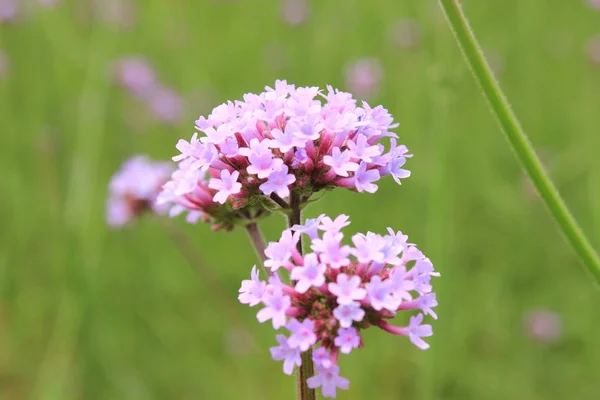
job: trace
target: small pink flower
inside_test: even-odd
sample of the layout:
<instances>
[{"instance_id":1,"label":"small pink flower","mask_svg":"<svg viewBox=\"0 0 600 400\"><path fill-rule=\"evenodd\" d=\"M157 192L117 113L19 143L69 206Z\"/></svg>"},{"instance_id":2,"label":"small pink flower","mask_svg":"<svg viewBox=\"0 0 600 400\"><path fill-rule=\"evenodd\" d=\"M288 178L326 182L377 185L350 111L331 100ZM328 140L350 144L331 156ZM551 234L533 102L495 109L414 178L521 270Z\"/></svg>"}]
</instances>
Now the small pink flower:
<instances>
[{"instance_id":1,"label":"small pink flower","mask_svg":"<svg viewBox=\"0 0 600 400\"><path fill-rule=\"evenodd\" d=\"M599 35L593 36L589 41L587 47L587 53L590 60L594 65L599 66L600 66L600 33Z\"/></svg>"},{"instance_id":2,"label":"small pink flower","mask_svg":"<svg viewBox=\"0 0 600 400\"><path fill-rule=\"evenodd\" d=\"M16 1L12 0L0 0L0 23L7 22L13 20L17 17L18 11L19 10Z\"/></svg>"},{"instance_id":3,"label":"small pink flower","mask_svg":"<svg viewBox=\"0 0 600 400\"><path fill-rule=\"evenodd\" d=\"M336 389L339 388L345 390L349 389L349 380L340 376L339 373L339 367L336 365L332 365L328 368L320 367L316 368L316 376L308 378L307 382L308 388L316 388L321 387L323 397L330 398L336 398Z\"/></svg>"},{"instance_id":4,"label":"small pink flower","mask_svg":"<svg viewBox=\"0 0 600 400\"><path fill-rule=\"evenodd\" d=\"M341 305L353 303L356 300L361 300L365 298L366 294L365 289L361 288L361 279L357 276L352 276L350 277L346 274L342 273L337 276L337 281L329 283L328 288L331 293L337 297L337 303Z\"/></svg>"},{"instance_id":5,"label":"small pink flower","mask_svg":"<svg viewBox=\"0 0 600 400\"><path fill-rule=\"evenodd\" d=\"M307 0L282 0L282 12L284 21L291 26L296 26L302 23L307 19L309 11Z\"/></svg>"},{"instance_id":6,"label":"small pink flower","mask_svg":"<svg viewBox=\"0 0 600 400\"><path fill-rule=\"evenodd\" d=\"M525 330L532 338L541 342L552 343L558 341L561 337L563 332L562 321L558 314L548 309L539 309L526 312L523 322Z\"/></svg>"},{"instance_id":7,"label":"small pink flower","mask_svg":"<svg viewBox=\"0 0 600 400\"><path fill-rule=\"evenodd\" d=\"M276 335L276 339L280 346L270 348L271 354L273 359L278 361L280 360L284 360L283 368L283 372L287 375L293 374L294 366L301 366L302 362L300 354L301 353L299 348L290 346L287 338L283 335Z\"/></svg>"},{"instance_id":8,"label":"small pink flower","mask_svg":"<svg viewBox=\"0 0 600 400\"><path fill-rule=\"evenodd\" d=\"M350 91L360 97L372 97L378 93L380 84L383 74L383 69L379 61L374 58L365 58L363 59L359 59L346 65L345 70L345 79L346 85Z\"/></svg>"},{"instance_id":9,"label":"small pink flower","mask_svg":"<svg viewBox=\"0 0 600 400\"><path fill-rule=\"evenodd\" d=\"M287 343L293 348L299 348L301 352L308 350L317 341L317 337L314 331L315 328L313 320L307 319L300 323L296 318L292 318L285 327L292 333Z\"/></svg>"},{"instance_id":10,"label":"small pink flower","mask_svg":"<svg viewBox=\"0 0 600 400\"><path fill-rule=\"evenodd\" d=\"M345 354L349 354L353 348L359 347L360 343L360 337L358 334L356 329L352 327L347 328L342 328L338 330L338 335L334 341L335 345L340 348L340 351Z\"/></svg>"},{"instance_id":11,"label":"small pink flower","mask_svg":"<svg viewBox=\"0 0 600 400\"><path fill-rule=\"evenodd\" d=\"M237 182L239 176L239 172L235 170L232 174L227 170L222 170L220 175L220 179L211 178L209 182L209 188L216 190L218 192L214 195L213 200L223 205L231 195L239 193L241 191L242 187L241 183Z\"/></svg>"}]
</instances>

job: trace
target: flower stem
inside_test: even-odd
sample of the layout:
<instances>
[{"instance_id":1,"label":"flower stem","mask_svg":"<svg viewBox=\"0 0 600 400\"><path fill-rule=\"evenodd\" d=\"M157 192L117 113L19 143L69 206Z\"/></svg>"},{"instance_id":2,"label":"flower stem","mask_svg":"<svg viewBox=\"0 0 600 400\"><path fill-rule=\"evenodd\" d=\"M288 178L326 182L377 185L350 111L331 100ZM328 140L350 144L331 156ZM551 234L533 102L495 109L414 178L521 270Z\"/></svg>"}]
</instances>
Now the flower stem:
<instances>
[{"instance_id":1,"label":"flower stem","mask_svg":"<svg viewBox=\"0 0 600 400\"><path fill-rule=\"evenodd\" d=\"M261 262L261 267L267 276L271 275L266 269L264 265L266 258L265 252L266 244L262 234L257 224L254 220L246 225L246 229L250 238L252 244Z\"/></svg>"},{"instance_id":2,"label":"flower stem","mask_svg":"<svg viewBox=\"0 0 600 400\"><path fill-rule=\"evenodd\" d=\"M557 189L545 171L525 133L493 74L470 27L460 4L459 0L439 0L440 5L444 12L460 48L477 82L480 86L491 108L517 157L520 161L554 219L579 258L598 283L600 283L600 259L561 197Z\"/></svg>"},{"instance_id":3,"label":"flower stem","mask_svg":"<svg viewBox=\"0 0 600 400\"><path fill-rule=\"evenodd\" d=\"M211 270L203 261L200 255L184 233L169 221L164 219L159 220L174 244L199 276L206 286L210 294L210 297L217 299L216 304L220 304L225 312L234 324L248 332L252 332L245 324L242 317L237 311L238 307L234 304L221 283ZM252 336L252 347L257 342Z\"/></svg>"},{"instance_id":4,"label":"flower stem","mask_svg":"<svg viewBox=\"0 0 600 400\"><path fill-rule=\"evenodd\" d=\"M314 367L312 359L312 348L306 351L301 353L302 364L297 370L296 376L297 382L297 400L316 400L315 390L308 387L306 382L308 378L314 376ZM290 228L294 225L301 224L301 213L300 200L297 194L291 192L289 205L290 207L290 212L288 215L288 227ZM302 244L302 236L300 235L297 246L298 251L301 255L303 251Z\"/></svg>"}]
</instances>

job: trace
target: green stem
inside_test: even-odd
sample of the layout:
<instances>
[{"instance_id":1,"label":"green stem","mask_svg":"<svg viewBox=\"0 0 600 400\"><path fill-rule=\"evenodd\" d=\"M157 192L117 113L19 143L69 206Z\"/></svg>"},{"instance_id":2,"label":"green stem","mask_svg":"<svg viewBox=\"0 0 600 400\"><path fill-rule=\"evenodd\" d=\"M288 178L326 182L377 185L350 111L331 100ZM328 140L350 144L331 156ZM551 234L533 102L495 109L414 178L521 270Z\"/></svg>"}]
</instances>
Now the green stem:
<instances>
[{"instance_id":1,"label":"green stem","mask_svg":"<svg viewBox=\"0 0 600 400\"><path fill-rule=\"evenodd\" d=\"M600 284L600 259L574 218L551 180L545 172L542 165L526 135L494 76L470 27L458 0L438 0L453 31L455 37L471 69L476 80L480 86L511 146L556 222L568 241L573 247L576 253L596 281Z\"/></svg>"},{"instance_id":2,"label":"green stem","mask_svg":"<svg viewBox=\"0 0 600 400\"><path fill-rule=\"evenodd\" d=\"M270 276L272 274L265 268L264 263L267 258L265 254L266 244L263 236L258 225L254 220L246 225L246 229L253 247L255 250L260 261L261 269L265 272L266 276Z\"/></svg>"},{"instance_id":3,"label":"green stem","mask_svg":"<svg viewBox=\"0 0 600 400\"><path fill-rule=\"evenodd\" d=\"M315 390L308 387L306 382L308 378L314 375L314 367L312 359L312 351L310 348L309 350L301 353L302 364L297 370L296 376L297 382L297 400L316 400ZM297 194L293 193L290 196L290 212L288 215L288 227L290 228L294 225L301 224L301 213L300 200ZM298 251L302 254L302 240L300 236L297 246Z\"/></svg>"}]
</instances>

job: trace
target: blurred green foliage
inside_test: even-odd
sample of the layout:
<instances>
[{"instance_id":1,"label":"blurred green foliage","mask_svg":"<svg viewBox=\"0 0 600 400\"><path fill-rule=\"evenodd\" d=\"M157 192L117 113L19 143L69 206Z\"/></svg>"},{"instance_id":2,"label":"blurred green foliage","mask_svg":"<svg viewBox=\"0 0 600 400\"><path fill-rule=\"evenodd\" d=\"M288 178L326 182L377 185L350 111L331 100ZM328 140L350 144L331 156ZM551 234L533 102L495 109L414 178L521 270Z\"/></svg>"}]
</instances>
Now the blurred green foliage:
<instances>
[{"instance_id":1,"label":"blurred green foliage","mask_svg":"<svg viewBox=\"0 0 600 400\"><path fill-rule=\"evenodd\" d=\"M51 8L25 2L18 19L0 24L0 47L10 64L0 83L0 380L0 399L293 399L294 383L269 356L268 347L275 343L271 326L256 323L255 311L239 304L224 306L210 292L223 291L234 303L241 280L246 278L256 259L243 231L212 233L207 225L187 226L183 220L172 221L187 233L222 284L211 288L190 269L157 219L145 218L124 231L109 232L103 219L108 180L123 160L138 152L165 159L175 154L175 141L191 136L194 119L214 106L285 78L296 84L344 87L343 67L349 61L362 57L377 57L383 65L382 88L371 104L383 104L401 123L400 138L416 156L408 164L414 175L400 187L385 178L375 196L335 190L307 210L307 215L347 213L351 216L353 231L383 231L388 225L402 230L427 253L443 276L435 281L440 304L431 349L422 353L407 341L370 328L365 335L365 348L341 359L342 374L351 380L350 390L337 395L342 399L566 399L597 399L600 392L600 346L596 345L600 297L525 179L477 89L433 0L311 1L307 21L291 27L281 19L281 3L273 0L138 1L131 26L123 27L99 19L87 0L70 0ZM600 69L586 58L585 45L600 28L600 13L581 1L514 0L479 2L467 0L464 7L481 42L502 66L499 77L516 111L573 212L596 245L600 248ZM153 64L161 80L184 95L187 116L174 126L159 125L132 98L110 81L110 68L115 59L130 54L143 55ZM552 309L563 319L563 334L551 344L533 340L523 328L523 314L537 307ZM421 43L410 49L397 47L389 35L395 21L411 18L421 27ZM274 240L285 223L276 215L262 225L267 236ZM224 307L235 307L242 318L232 322Z\"/></svg>"}]
</instances>

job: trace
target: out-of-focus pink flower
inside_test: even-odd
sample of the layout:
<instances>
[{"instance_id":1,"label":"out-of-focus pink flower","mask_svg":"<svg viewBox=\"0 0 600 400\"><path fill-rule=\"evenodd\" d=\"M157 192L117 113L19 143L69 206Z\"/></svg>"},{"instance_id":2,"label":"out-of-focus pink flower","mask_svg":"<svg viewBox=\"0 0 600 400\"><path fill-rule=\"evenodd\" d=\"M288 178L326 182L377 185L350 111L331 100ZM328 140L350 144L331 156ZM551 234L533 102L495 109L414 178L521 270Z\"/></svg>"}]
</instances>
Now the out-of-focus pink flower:
<instances>
[{"instance_id":1,"label":"out-of-focus pink flower","mask_svg":"<svg viewBox=\"0 0 600 400\"><path fill-rule=\"evenodd\" d=\"M587 0L588 4L592 7L598 10L600 10L600 0Z\"/></svg>"},{"instance_id":2,"label":"out-of-focus pink flower","mask_svg":"<svg viewBox=\"0 0 600 400\"><path fill-rule=\"evenodd\" d=\"M129 0L93 0L94 12L94 16L98 16L102 20L108 23L116 26L120 28L130 28L135 24L136 16L136 11L135 4Z\"/></svg>"},{"instance_id":3,"label":"out-of-focus pink flower","mask_svg":"<svg viewBox=\"0 0 600 400\"><path fill-rule=\"evenodd\" d=\"M409 19L400 19L393 24L391 30L391 37L394 44L400 48L405 49L409 49L417 47L421 41L421 29L419 25L415 20Z\"/></svg>"},{"instance_id":4,"label":"out-of-focus pink flower","mask_svg":"<svg viewBox=\"0 0 600 400\"><path fill-rule=\"evenodd\" d=\"M588 56L591 62L597 66L600 66L600 34L593 36L589 41L587 46L587 50Z\"/></svg>"},{"instance_id":5,"label":"out-of-focus pink flower","mask_svg":"<svg viewBox=\"0 0 600 400\"><path fill-rule=\"evenodd\" d=\"M306 0L283 0L282 9L282 15L285 22L292 26L296 26L302 23L307 19L309 11L309 6Z\"/></svg>"},{"instance_id":6,"label":"out-of-focus pink flower","mask_svg":"<svg viewBox=\"0 0 600 400\"><path fill-rule=\"evenodd\" d=\"M145 98L154 92L157 87L157 78L154 70L146 59L140 56L127 56L120 59L115 62L113 72L115 80L124 88L136 97Z\"/></svg>"},{"instance_id":7,"label":"out-of-focus pink flower","mask_svg":"<svg viewBox=\"0 0 600 400\"><path fill-rule=\"evenodd\" d=\"M0 23L10 21L15 19L18 13L18 7L17 3L13 0L0 0Z\"/></svg>"},{"instance_id":8,"label":"out-of-focus pink flower","mask_svg":"<svg viewBox=\"0 0 600 400\"><path fill-rule=\"evenodd\" d=\"M134 156L125 162L119 171L113 175L109 187L109 197L106 207L106 216L108 225L114 228L123 226L131 222L135 217L148 210L152 210L158 213L165 213L169 207L158 205L155 200L163 185L168 179L174 168L173 164L168 162L154 162L143 156Z\"/></svg>"},{"instance_id":9,"label":"out-of-focus pink flower","mask_svg":"<svg viewBox=\"0 0 600 400\"><path fill-rule=\"evenodd\" d=\"M174 91L168 88L159 86L150 92L149 96L145 99L152 114L159 120L168 124L173 124L179 122L184 113L183 101L179 95Z\"/></svg>"},{"instance_id":10,"label":"out-of-focus pink flower","mask_svg":"<svg viewBox=\"0 0 600 400\"><path fill-rule=\"evenodd\" d=\"M548 309L536 309L525 313L523 322L526 333L536 340L547 343L552 343L558 341L561 337L563 332L562 321L558 314Z\"/></svg>"},{"instance_id":11,"label":"out-of-focus pink flower","mask_svg":"<svg viewBox=\"0 0 600 400\"><path fill-rule=\"evenodd\" d=\"M348 63L345 68L345 77L346 87L354 94L359 97L363 97L368 98L376 95L379 90L380 82L382 78L383 72L380 62L374 58L364 58Z\"/></svg>"}]
</instances>

